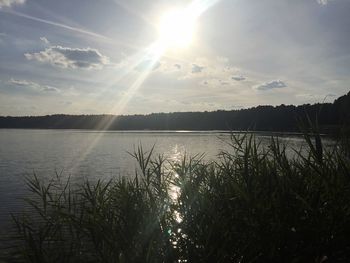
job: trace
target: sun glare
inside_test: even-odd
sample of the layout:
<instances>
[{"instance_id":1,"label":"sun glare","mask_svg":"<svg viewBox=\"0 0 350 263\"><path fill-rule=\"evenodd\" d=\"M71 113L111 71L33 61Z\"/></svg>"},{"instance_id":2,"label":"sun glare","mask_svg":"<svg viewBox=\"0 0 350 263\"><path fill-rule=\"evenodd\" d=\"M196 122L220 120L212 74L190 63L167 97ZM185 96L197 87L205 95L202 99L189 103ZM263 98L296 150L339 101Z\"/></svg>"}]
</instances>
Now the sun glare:
<instances>
[{"instance_id":1,"label":"sun glare","mask_svg":"<svg viewBox=\"0 0 350 263\"><path fill-rule=\"evenodd\" d=\"M163 15L160 20L159 25L159 40L164 48L184 48L189 46L192 42L196 24L196 15L192 14L185 10L174 10Z\"/></svg>"}]
</instances>

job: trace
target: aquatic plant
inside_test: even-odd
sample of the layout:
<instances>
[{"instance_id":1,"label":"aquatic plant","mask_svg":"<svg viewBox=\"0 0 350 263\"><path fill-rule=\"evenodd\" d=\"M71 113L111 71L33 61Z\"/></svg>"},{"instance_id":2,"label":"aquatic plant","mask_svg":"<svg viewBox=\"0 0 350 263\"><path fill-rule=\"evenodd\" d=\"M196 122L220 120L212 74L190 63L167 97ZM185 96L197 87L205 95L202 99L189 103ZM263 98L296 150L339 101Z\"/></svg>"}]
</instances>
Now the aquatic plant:
<instances>
[{"instance_id":1,"label":"aquatic plant","mask_svg":"<svg viewBox=\"0 0 350 263\"><path fill-rule=\"evenodd\" d=\"M26 181L33 196L26 200L33 208L33 212L14 218L18 234L15 239L18 244L12 256L19 261L34 262L346 262L350 257L350 163L347 145L344 140L332 147L324 147L320 134L305 132L306 149L295 149L293 158L286 153L287 146L282 144L278 138L271 138L269 147L263 147L253 134L231 135L230 150L220 152L216 161L206 161L200 156L190 157L186 156L179 162L168 160L162 156L154 156L152 149L146 153L140 145L132 154L138 164L134 177L120 177L107 182L85 183L76 187L69 179L64 181L59 175L46 184L35 176Z\"/></svg>"}]
</instances>

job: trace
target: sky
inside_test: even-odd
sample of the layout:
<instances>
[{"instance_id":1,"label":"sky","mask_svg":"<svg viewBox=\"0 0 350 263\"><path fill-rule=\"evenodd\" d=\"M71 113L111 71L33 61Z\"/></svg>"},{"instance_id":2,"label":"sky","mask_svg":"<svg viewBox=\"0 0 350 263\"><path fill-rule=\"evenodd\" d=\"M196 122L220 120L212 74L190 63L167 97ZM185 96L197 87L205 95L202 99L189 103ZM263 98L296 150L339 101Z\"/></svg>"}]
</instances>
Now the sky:
<instances>
[{"instance_id":1,"label":"sky","mask_svg":"<svg viewBox=\"0 0 350 263\"><path fill-rule=\"evenodd\" d=\"M231 110L264 105L297 104L331 102L350 91L350 0L166 0L0 0L0 116L63 114L143 114L158 112ZM186 43L173 44L187 37ZM168 24L171 14L177 14Z\"/></svg>"}]
</instances>

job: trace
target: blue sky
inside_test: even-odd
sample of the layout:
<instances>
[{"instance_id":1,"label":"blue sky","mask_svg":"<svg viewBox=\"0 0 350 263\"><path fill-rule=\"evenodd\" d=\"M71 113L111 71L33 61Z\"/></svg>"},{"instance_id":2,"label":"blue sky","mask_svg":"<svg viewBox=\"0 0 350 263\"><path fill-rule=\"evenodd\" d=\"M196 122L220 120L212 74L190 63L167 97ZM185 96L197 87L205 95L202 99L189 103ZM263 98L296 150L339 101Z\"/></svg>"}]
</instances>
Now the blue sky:
<instances>
[{"instance_id":1,"label":"blue sky","mask_svg":"<svg viewBox=\"0 0 350 263\"><path fill-rule=\"evenodd\" d=\"M228 110L244 108L260 105L299 104L332 101L350 90L350 0L198 0L192 1L176 0L172 1L156 0L0 0L0 115L37 115L61 113L70 114L98 114L102 113L125 114L184 111L198 111L224 109ZM196 20L191 44L185 47L166 47L161 51L154 47L160 37L159 32L161 17L170 10L181 10L194 3L203 7Z\"/></svg>"}]
</instances>

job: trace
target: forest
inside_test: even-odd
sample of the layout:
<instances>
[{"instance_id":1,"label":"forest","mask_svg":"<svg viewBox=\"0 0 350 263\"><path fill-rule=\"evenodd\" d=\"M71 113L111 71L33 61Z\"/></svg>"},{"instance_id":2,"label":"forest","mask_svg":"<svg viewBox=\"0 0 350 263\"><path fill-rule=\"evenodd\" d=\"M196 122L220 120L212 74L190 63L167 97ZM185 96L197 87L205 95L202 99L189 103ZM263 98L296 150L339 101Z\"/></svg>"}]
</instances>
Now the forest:
<instances>
[{"instance_id":1,"label":"forest","mask_svg":"<svg viewBox=\"0 0 350 263\"><path fill-rule=\"evenodd\" d=\"M333 103L319 103L311 105L307 104L296 106L292 105L266 106L259 106L247 109L235 110L224 110L197 112L154 113L146 115L123 115L119 116L113 115L62 115L62 114L42 116L30 116L16 117L6 116L0 117L0 128L46 129L82 129L105 130L205 130L239 131L240 130L286 132L296 132L300 130L300 123L307 123L308 121L317 122L322 132L327 133L332 133L350 122L350 91L349 93L336 99Z\"/></svg>"}]
</instances>

